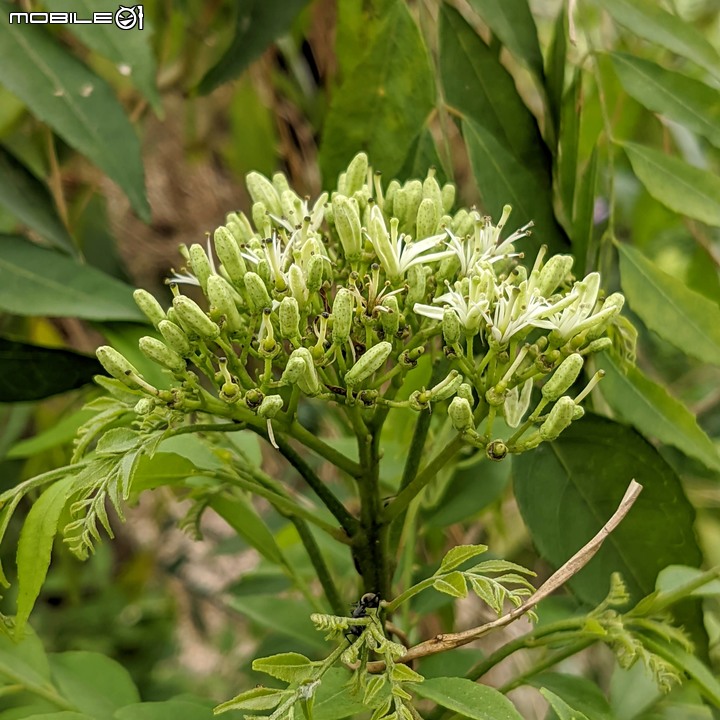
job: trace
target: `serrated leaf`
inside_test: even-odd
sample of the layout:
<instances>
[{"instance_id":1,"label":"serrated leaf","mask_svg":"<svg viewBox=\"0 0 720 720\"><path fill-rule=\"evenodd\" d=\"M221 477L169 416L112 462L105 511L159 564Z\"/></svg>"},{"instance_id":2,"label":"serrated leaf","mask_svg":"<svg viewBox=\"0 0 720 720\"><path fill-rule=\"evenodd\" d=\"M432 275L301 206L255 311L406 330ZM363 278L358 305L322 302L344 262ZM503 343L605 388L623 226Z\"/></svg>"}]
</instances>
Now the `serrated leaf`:
<instances>
[{"instance_id":1,"label":"serrated leaf","mask_svg":"<svg viewBox=\"0 0 720 720\"><path fill-rule=\"evenodd\" d=\"M156 70L152 44L153 33L145 16L143 29L136 27L128 29L119 28L114 24L89 24L75 23L63 26L86 45L115 64L121 75L128 78L133 85L143 94L159 117L163 115L161 99L155 81ZM90 17L100 8L91 0L45 0L44 4L49 10L59 12L76 12L78 17Z\"/></svg>"},{"instance_id":2,"label":"serrated leaf","mask_svg":"<svg viewBox=\"0 0 720 720\"><path fill-rule=\"evenodd\" d=\"M57 214L50 193L44 184L38 179L21 163L0 146L0 202L7 211L41 236L56 248L72 255L77 255L77 250L70 235Z\"/></svg>"},{"instance_id":3,"label":"serrated leaf","mask_svg":"<svg viewBox=\"0 0 720 720\"><path fill-rule=\"evenodd\" d=\"M38 400L81 387L91 382L95 374L103 369L95 358L68 350L55 348L48 348L37 345L0 338L0 402L22 402Z\"/></svg>"},{"instance_id":4,"label":"serrated leaf","mask_svg":"<svg viewBox=\"0 0 720 720\"><path fill-rule=\"evenodd\" d=\"M58 481L46 489L30 509L23 525L18 543L17 554L18 594L15 632L18 637L22 637L23 631L45 579L49 567L54 540L57 533L60 516L75 487L76 479L73 475Z\"/></svg>"},{"instance_id":5,"label":"serrated leaf","mask_svg":"<svg viewBox=\"0 0 720 720\"><path fill-rule=\"evenodd\" d=\"M606 372L600 387L602 395L623 420L631 424L646 436L654 437L677 448L685 454L698 460L711 469L720 471L720 455L714 444L698 424L694 415L678 400L671 396L664 387L652 381L637 368L631 366L625 375L609 355L603 354L596 358L597 367Z\"/></svg>"},{"instance_id":6,"label":"serrated leaf","mask_svg":"<svg viewBox=\"0 0 720 720\"><path fill-rule=\"evenodd\" d=\"M651 111L660 113L706 138L717 147L720 147L720 99L715 88L688 76L662 67L651 61L627 54L614 52L610 54L613 66L626 92Z\"/></svg>"},{"instance_id":7,"label":"serrated leaf","mask_svg":"<svg viewBox=\"0 0 720 720\"><path fill-rule=\"evenodd\" d=\"M636 248L625 244L618 244L622 289L632 309L641 319L649 329L681 351L704 362L720 365L720 309L717 305L658 268Z\"/></svg>"},{"instance_id":8,"label":"serrated leaf","mask_svg":"<svg viewBox=\"0 0 720 720\"><path fill-rule=\"evenodd\" d=\"M429 679L413 688L414 692L424 698L430 700L471 720L522 720L522 717L512 703L496 689L462 678L444 677Z\"/></svg>"},{"instance_id":9,"label":"serrated leaf","mask_svg":"<svg viewBox=\"0 0 720 720\"><path fill-rule=\"evenodd\" d=\"M716 77L720 77L720 55L704 36L689 23L674 15L667 12L657 3L650 0L601 0L601 6L610 13L615 20L633 33L661 47L669 50L684 58L689 59L707 70Z\"/></svg>"},{"instance_id":10,"label":"serrated leaf","mask_svg":"<svg viewBox=\"0 0 720 720\"><path fill-rule=\"evenodd\" d=\"M238 695L232 699L217 706L213 711L217 714L231 710L255 711L262 710L270 710L276 707L283 699L287 695L287 691L263 687L255 687Z\"/></svg>"},{"instance_id":11,"label":"serrated leaf","mask_svg":"<svg viewBox=\"0 0 720 720\"><path fill-rule=\"evenodd\" d=\"M90 159L124 190L133 208L144 221L150 221L150 209L145 193L143 168L138 137L109 85L71 54L40 26L31 24L9 24L8 19L12 6L4 2L0 6L0 82L22 99L37 117L51 127L71 146Z\"/></svg>"},{"instance_id":12,"label":"serrated leaf","mask_svg":"<svg viewBox=\"0 0 720 720\"><path fill-rule=\"evenodd\" d=\"M87 265L82 265L55 251L43 248L17 236L0 235L0 310L24 316L75 317L83 319L102 320L142 321L144 317L133 301L131 287Z\"/></svg>"},{"instance_id":13,"label":"serrated leaf","mask_svg":"<svg viewBox=\"0 0 720 720\"><path fill-rule=\"evenodd\" d=\"M435 103L433 76L428 53L418 28L405 2L393 1L383 14L377 32L373 33L363 55L345 77L342 84L334 93L326 120L319 158L325 185L332 185L338 175L359 150L366 150L373 166L387 177L394 177L401 167L415 138L420 134Z\"/></svg>"},{"instance_id":14,"label":"serrated leaf","mask_svg":"<svg viewBox=\"0 0 720 720\"><path fill-rule=\"evenodd\" d=\"M560 566L598 532L615 511L632 478L643 486L642 492L625 519L608 537L588 565L570 579L568 585L579 598L588 604L596 605L606 597L611 573L620 572L633 600L637 601L654 590L656 577L660 570L670 564L700 564L702 557L693 529L694 511L685 495L679 477L654 448L631 428L587 413L582 420L573 424L553 443L544 443L532 452L513 457L514 487L521 514L540 553L555 567Z\"/></svg>"},{"instance_id":15,"label":"serrated leaf","mask_svg":"<svg viewBox=\"0 0 720 720\"><path fill-rule=\"evenodd\" d=\"M467 584L463 572L455 571L441 577L436 578L433 583L433 587L440 592L459 598L467 596Z\"/></svg>"},{"instance_id":16,"label":"serrated leaf","mask_svg":"<svg viewBox=\"0 0 720 720\"><path fill-rule=\"evenodd\" d=\"M643 145L626 142L621 144L627 155L634 171L651 196L675 212L698 220L712 226L720 226L720 179L712 173L690 165L680 159Z\"/></svg>"},{"instance_id":17,"label":"serrated leaf","mask_svg":"<svg viewBox=\"0 0 720 720\"><path fill-rule=\"evenodd\" d=\"M486 545L479 544L477 545L462 545L454 547L446 553L436 574L448 572L456 568L468 560L473 558L486 552L488 548Z\"/></svg>"},{"instance_id":18,"label":"serrated leaf","mask_svg":"<svg viewBox=\"0 0 720 720\"><path fill-rule=\"evenodd\" d=\"M205 75L200 82L199 91L204 94L210 92L222 84L240 75L251 62L258 58L271 43L289 31L295 18L309 0L241 0L237 5L237 13L235 23L235 34L229 47L218 61Z\"/></svg>"},{"instance_id":19,"label":"serrated leaf","mask_svg":"<svg viewBox=\"0 0 720 720\"><path fill-rule=\"evenodd\" d=\"M303 655L293 652L288 652L253 660L252 665L253 670L264 673L288 683L298 682L299 683L308 679L317 663L315 663Z\"/></svg>"}]
</instances>

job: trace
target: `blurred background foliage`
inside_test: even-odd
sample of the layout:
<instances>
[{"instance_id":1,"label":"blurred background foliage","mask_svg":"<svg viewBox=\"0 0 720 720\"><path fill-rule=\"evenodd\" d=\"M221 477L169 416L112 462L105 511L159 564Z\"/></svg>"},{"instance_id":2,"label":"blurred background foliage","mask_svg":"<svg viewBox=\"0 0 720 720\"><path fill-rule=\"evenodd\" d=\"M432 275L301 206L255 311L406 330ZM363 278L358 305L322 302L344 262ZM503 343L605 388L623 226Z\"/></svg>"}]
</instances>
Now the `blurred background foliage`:
<instances>
[{"instance_id":1,"label":"blurred background foliage","mask_svg":"<svg viewBox=\"0 0 720 720\"><path fill-rule=\"evenodd\" d=\"M87 415L79 408L93 396L94 348L107 341L119 349L154 383L163 383L136 349L137 337L150 331L130 297L133 285L149 288L166 304L171 296L163 282L171 266L182 264L176 246L201 241L232 209L249 207L242 181L246 172L283 170L296 190L313 196L330 184L357 151L364 148L384 178L424 176L430 166L459 186L459 205L475 205L495 218L509 201L516 226L535 220L527 257L542 243L576 256L576 271L602 270L608 290L622 289L639 336L638 369L624 374L610 356L598 362L608 373L594 399L595 411L628 423L659 448L696 511L697 554L687 564L720 565L720 276L720 99L719 0L597 0L512 0L312 0L148 0L143 4L145 28L126 31L107 25L9 25L12 11L76 11L79 16L115 6L81 0L0 3L0 415L0 490L67 461L72 436ZM308 652L323 641L312 631L302 602L284 596L289 578L264 566L261 540L248 527L248 517L261 517L300 575L312 577L294 529L258 503L256 514L235 518L236 534L218 517L205 517L201 543L175 529L184 511L168 491L138 504L117 538L80 567L58 543L51 576L32 621L49 650L96 649L123 662L147 700L190 691L221 699L255 678L247 665L253 656L287 648L288 638ZM532 553L533 540L551 562L550 540L526 529L512 495L510 462L490 468L482 489L473 488L474 458L470 458L424 510L430 528L422 552L432 558L446 542L486 542L501 556L533 566L543 576L549 568ZM580 669L609 692L617 717L709 717L691 688L661 700L637 673L616 671L599 650ZM709 592L700 624L708 632L698 651L719 666L720 604ZM421 596L415 609L427 613L425 636L449 627L456 611L448 599ZM467 649L439 660L463 672L478 656ZM11 580L16 520L1 551ZM348 558L329 547L338 577L353 574ZM384 449L390 467L405 443L401 435ZM546 605L549 615L574 601L569 595ZM647 686L646 698L632 711L627 698ZM533 695L524 711L530 718L544 711ZM15 606L11 590L1 602L8 613ZM307 424L320 422L308 406ZM246 450L261 458L256 440ZM431 677L435 657L422 670ZM185 453L202 452L188 441Z\"/></svg>"}]
</instances>

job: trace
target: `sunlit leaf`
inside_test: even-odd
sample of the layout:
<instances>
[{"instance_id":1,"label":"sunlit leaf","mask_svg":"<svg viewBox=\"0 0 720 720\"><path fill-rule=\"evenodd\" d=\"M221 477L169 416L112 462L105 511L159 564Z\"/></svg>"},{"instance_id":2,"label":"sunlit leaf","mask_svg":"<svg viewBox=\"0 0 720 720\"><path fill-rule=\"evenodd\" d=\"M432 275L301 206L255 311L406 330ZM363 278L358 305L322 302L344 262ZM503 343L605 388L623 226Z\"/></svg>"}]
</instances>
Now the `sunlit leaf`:
<instances>
[{"instance_id":1,"label":"sunlit leaf","mask_svg":"<svg viewBox=\"0 0 720 720\"><path fill-rule=\"evenodd\" d=\"M412 688L415 693L463 716L472 720L522 720L522 717L511 702L503 695L493 688L462 678L442 677L430 679Z\"/></svg>"}]
</instances>

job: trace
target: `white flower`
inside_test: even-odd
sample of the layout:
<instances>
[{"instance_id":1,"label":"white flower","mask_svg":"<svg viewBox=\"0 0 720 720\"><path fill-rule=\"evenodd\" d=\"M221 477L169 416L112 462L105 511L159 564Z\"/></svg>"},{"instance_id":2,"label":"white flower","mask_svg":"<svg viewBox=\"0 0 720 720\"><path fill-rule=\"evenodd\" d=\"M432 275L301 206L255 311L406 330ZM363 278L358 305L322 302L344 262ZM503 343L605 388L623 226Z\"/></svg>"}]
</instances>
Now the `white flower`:
<instances>
[{"instance_id":1,"label":"white flower","mask_svg":"<svg viewBox=\"0 0 720 720\"><path fill-rule=\"evenodd\" d=\"M555 330L563 338L568 339L595 323L602 310L594 314L592 312L597 302L600 282L600 273L594 272L586 276L583 281L576 282L570 295L574 298L572 303L558 312L554 313L548 317L549 327Z\"/></svg>"},{"instance_id":2,"label":"white flower","mask_svg":"<svg viewBox=\"0 0 720 720\"><path fill-rule=\"evenodd\" d=\"M530 404L534 382L532 378L528 378L521 386L516 386L510 389L507 393L504 404L504 411L505 419L508 425L513 428L518 427Z\"/></svg>"},{"instance_id":3,"label":"white flower","mask_svg":"<svg viewBox=\"0 0 720 720\"><path fill-rule=\"evenodd\" d=\"M289 241L283 249L282 241L278 233L273 233L273 236L263 241L263 254L262 256L255 250L249 247L244 247L240 254L247 260L257 266L261 260L266 259L277 286L285 286L287 280L285 273L292 250L292 245Z\"/></svg>"},{"instance_id":4,"label":"white flower","mask_svg":"<svg viewBox=\"0 0 720 720\"><path fill-rule=\"evenodd\" d=\"M455 289L450 289L449 281L445 281L448 288L447 292L433 299L434 305L416 303L413 308L416 313L437 320L442 320L445 308L449 307L455 312L461 323L468 330L474 333L478 330L483 317L486 317L492 299L480 277L476 276L471 282L467 280L455 282Z\"/></svg>"}]
</instances>

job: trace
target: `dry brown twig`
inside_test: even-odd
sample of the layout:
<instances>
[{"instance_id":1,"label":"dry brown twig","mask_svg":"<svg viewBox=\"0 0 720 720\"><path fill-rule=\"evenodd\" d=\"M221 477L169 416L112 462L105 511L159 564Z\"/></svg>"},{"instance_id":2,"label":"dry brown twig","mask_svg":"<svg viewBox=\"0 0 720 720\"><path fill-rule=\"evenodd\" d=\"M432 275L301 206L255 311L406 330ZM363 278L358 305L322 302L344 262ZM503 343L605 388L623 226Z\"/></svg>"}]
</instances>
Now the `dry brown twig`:
<instances>
[{"instance_id":1,"label":"dry brown twig","mask_svg":"<svg viewBox=\"0 0 720 720\"><path fill-rule=\"evenodd\" d=\"M633 479L630 483L617 509L597 534L562 566L531 596L523 604L500 617L480 626L456 633L440 634L411 648L397 662L408 663L419 658L453 649L467 644L498 628L505 626L527 613L541 601L563 585L586 565L598 551L604 542L626 516L642 491L642 486ZM383 672L385 663L383 661L368 663L368 671L373 672Z\"/></svg>"}]
</instances>

